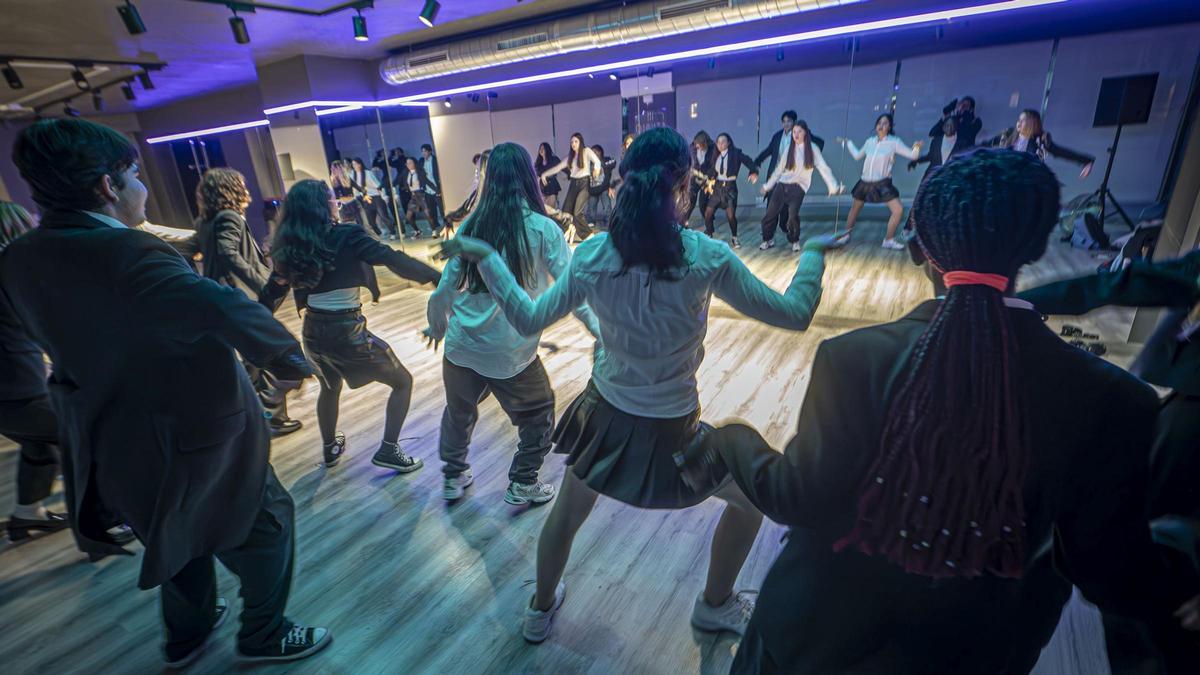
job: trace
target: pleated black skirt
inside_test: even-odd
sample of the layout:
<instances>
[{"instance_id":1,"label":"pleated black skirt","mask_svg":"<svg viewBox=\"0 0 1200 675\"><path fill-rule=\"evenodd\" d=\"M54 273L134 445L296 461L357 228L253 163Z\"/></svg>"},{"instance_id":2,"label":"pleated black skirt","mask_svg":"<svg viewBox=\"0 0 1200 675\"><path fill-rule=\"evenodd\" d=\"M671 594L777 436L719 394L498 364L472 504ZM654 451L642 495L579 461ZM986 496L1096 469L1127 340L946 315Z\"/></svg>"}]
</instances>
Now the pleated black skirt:
<instances>
[{"instance_id":1,"label":"pleated black skirt","mask_svg":"<svg viewBox=\"0 0 1200 675\"><path fill-rule=\"evenodd\" d=\"M893 184L891 178L886 178L879 181L867 181L859 180L854 186L851 192L853 198L869 203L884 203L899 198L900 194Z\"/></svg>"},{"instance_id":2,"label":"pleated black skirt","mask_svg":"<svg viewBox=\"0 0 1200 675\"><path fill-rule=\"evenodd\" d=\"M567 454L566 463L576 476L597 492L635 507L658 509L678 509L696 505L710 497L732 479L724 470L711 477L711 482L697 490L690 487L683 481L673 458L674 453L685 449L701 429L700 410L675 418L650 418L636 416L617 409L602 397L590 381L587 388L568 406L554 432L555 453Z\"/></svg>"}]
</instances>

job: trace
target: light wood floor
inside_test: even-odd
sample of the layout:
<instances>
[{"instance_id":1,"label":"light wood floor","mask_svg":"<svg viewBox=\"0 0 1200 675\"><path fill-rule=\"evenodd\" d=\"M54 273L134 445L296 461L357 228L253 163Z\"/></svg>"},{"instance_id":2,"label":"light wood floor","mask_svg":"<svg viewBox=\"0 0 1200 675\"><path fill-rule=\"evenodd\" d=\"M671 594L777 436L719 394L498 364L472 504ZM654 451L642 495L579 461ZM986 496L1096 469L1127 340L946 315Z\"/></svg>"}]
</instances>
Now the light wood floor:
<instances>
[{"instance_id":1,"label":"light wood floor","mask_svg":"<svg viewBox=\"0 0 1200 675\"><path fill-rule=\"evenodd\" d=\"M372 330L389 341L416 380L412 409L403 435L405 448L426 461L425 469L404 477L373 467L369 460L380 439L386 390L379 384L343 393L341 422L351 455L334 470L319 468L320 446L314 415L317 385L311 381L291 399L291 415L305 422L304 430L274 442L273 465L297 504L297 562L289 613L294 620L331 627L336 640L322 656L274 670L312 673L725 673L735 639L693 632L687 619L707 566L707 544L721 506L712 501L685 512L641 511L603 499L578 537L567 573L568 598L548 643L530 647L520 638L520 612L530 596L535 545L547 508L514 508L501 501L517 435L493 400L483 403L471 458L477 481L460 503L448 507L442 499L436 444L443 399L439 355L425 350L419 338L429 290L406 289L382 270L383 302L366 310ZM66 532L19 545L0 543L0 670L9 673L140 673L160 669L158 592L137 592L135 584L140 558L111 559L89 565ZM795 426L813 352L821 340L857 327L897 318L931 294L928 282L903 252L880 250L881 224L865 222L850 248L829 256L823 303L810 331L797 333L761 326L714 301L699 387L706 420L746 419L779 448ZM541 354L562 408L584 387L590 370L590 342L579 324L569 318L546 331ZM747 216L741 255L760 277L779 290L789 281L797 256L780 248L759 253L756 220ZM1097 672L1078 657L1081 642L1096 648L1094 631L1086 627L1061 635L1039 673ZM1043 281L1095 269L1091 256L1054 241L1046 260L1022 279ZM742 586L756 589L777 553L782 528L766 524L742 576ZM233 651L236 621L230 621L191 672L221 673L237 668ZM1076 323L1101 330L1121 362L1136 348L1116 343L1128 328L1128 314L1102 312ZM0 514L7 514L14 500L15 446L0 438ZM564 471L561 456L550 454L541 476L557 485ZM221 593L236 605L237 581L221 570ZM296 333L300 324L290 303L277 314ZM831 230L831 223L813 223L805 235ZM427 243L408 247L423 254Z\"/></svg>"}]
</instances>

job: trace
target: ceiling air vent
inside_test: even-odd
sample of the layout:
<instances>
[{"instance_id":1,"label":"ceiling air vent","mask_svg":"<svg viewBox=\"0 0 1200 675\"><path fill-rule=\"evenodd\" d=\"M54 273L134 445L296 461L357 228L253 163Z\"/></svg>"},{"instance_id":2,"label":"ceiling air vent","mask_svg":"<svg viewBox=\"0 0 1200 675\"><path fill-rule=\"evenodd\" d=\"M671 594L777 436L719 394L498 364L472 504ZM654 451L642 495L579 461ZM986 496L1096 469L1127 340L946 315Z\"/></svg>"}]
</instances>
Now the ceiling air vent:
<instances>
[{"instance_id":1,"label":"ceiling air vent","mask_svg":"<svg viewBox=\"0 0 1200 675\"><path fill-rule=\"evenodd\" d=\"M690 0L659 8L658 13L659 20L668 20L705 12L716 9L729 9L732 5L732 0Z\"/></svg>"},{"instance_id":2,"label":"ceiling air vent","mask_svg":"<svg viewBox=\"0 0 1200 675\"><path fill-rule=\"evenodd\" d=\"M447 50L434 53L424 54L407 59L407 66L411 68L430 65L450 60L449 59L449 54Z\"/></svg>"},{"instance_id":3,"label":"ceiling air vent","mask_svg":"<svg viewBox=\"0 0 1200 675\"><path fill-rule=\"evenodd\" d=\"M497 51L503 51L547 42L549 39L548 33L542 32L534 34L506 40L498 42L496 47Z\"/></svg>"}]
</instances>

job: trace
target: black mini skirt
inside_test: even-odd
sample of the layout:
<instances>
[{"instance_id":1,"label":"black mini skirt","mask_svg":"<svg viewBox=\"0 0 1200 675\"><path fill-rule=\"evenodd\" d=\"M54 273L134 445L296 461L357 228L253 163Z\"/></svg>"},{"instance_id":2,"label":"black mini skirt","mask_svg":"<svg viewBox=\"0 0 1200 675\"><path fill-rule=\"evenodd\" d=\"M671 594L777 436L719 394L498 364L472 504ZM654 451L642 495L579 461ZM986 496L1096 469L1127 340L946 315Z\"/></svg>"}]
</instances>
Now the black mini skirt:
<instances>
[{"instance_id":1,"label":"black mini skirt","mask_svg":"<svg viewBox=\"0 0 1200 675\"><path fill-rule=\"evenodd\" d=\"M302 332L304 350L325 387L342 379L351 389L360 387L371 382L388 380L404 368L388 344L370 332L360 308L336 312L328 312L309 308L306 312Z\"/></svg>"},{"instance_id":2,"label":"black mini skirt","mask_svg":"<svg viewBox=\"0 0 1200 675\"><path fill-rule=\"evenodd\" d=\"M859 180L854 186L851 192L852 198L869 203L884 203L899 198L900 194L893 184L891 178L886 178L879 181L867 181Z\"/></svg>"}]
</instances>

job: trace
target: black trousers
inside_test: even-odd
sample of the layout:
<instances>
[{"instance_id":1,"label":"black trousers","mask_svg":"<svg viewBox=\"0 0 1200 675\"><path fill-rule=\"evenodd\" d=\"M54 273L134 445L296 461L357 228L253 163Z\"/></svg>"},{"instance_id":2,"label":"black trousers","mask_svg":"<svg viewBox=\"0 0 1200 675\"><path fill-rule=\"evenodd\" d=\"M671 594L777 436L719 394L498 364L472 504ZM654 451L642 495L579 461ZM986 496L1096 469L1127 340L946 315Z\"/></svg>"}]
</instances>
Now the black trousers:
<instances>
[{"instance_id":1,"label":"black trousers","mask_svg":"<svg viewBox=\"0 0 1200 675\"><path fill-rule=\"evenodd\" d=\"M379 196L373 198L375 206L376 222L381 233L387 235L392 235L396 234L395 221L391 203L387 200Z\"/></svg>"},{"instance_id":2,"label":"black trousers","mask_svg":"<svg viewBox=\"0 0 1200 675\"><path fill-rule=\"evenodd\" d=\"M689 186L689 195L688 206L685 213L682 218L682 224L686 228L691 217L696 208L699 207L702 217L705 212L709 203L710 195L706 192L702 190L704 184L699 182L693 177L690 181Z\"/></svg>"},{"instance_id":3,"label":"black trousers","mask_svg":"<svg viewBox=\"0 0 1200 675\"><path fill-rule=\"evenodd\" d=\"M762 220L762 237L764 242L771 242L774 238L777 226L783 215L786 214L787 228L786 232L788 241L794 243L799 241L800 227L799 210L802 204L806 193L799 185L780 183L775 186L771 193L766 212Z\"/></svg>"},{"instance_id":4,"label":"black trousers","mask_svg":"<svg viewBox=\"0 0 1200 675\"><path fill-rule=\"evenodd\" d=\"M417 215L423 215L430 224L431 232L437 231L440 227L437 209L437 197L426 193L416 193L411 196L407 209L405 217L409 226L414 232L419 234L420 230L416 222Z\"/></svg>"},{"instance_id":5,"label":"black trousers","mask_svg":"<svg viewBox=\"0 0 1200 675\"><path fill-rule=\"evenodd\" d=\"M57 441L57 418L46 394L34 398L0 402L0 434L16 442L20 449L17 473L17 504L22 505L34 504L50 496L53 483L58 471L59 454L56 448Z\"/></svg>"},{"instance_id":6,"label":"black trousers","mask_svg":"<svg viewBox=\"0 0 1200 675\"><path fill-rule=\"evenodd\" d=\"M261 505L250 534L239 547L216 553L215 558L240 579L243 604L238 642L243 648L259 648L279 641L292 628L284 613L290 592L294 557L294 505L291 497L279 481L269 466ZM169 660L182 658L202 643L211 630L215 615L216 580L213 556L204 556L193 560L160 588L160 598L166 632L166 655ZM222 505L210 504L208 508L219 510Z\"/></svg>"},{"instance_id":7,"label":"black trousers","mask_svg":"<svg viewBox=\"0 0 1200 675\"><path fill-rule=\"evenodd\" d=\"M377 222L378 214L378 202L374 199L368 202L365 198L359 198L360 208L364 216L368 231L372 232L377 235L382 234Z\"/></svg>"},{"instance_id":8,"label":"black trousers","mask_svg":"<svg viewBox=\"0 0 1200 675\"><path fill-rule=\"evenodd\" d=\"M572 217L577 235L583 239L591 233L585 214L589 196L590 179L586 177L570 179L566 195L562 203L562 211L569 213Z\"/></svg>"},{"instance_id":9,"label":"black trousers","mask_svg":"<svg viewBox=\"0 0 1200 675\"><path fill-rule=\"evenodd\" d=\"M706 234L711 237L715 232L714 220L716 211L720 209L725 210L732 237L738 237L738 221L736 215L738 196L738 189L736 181L722 182L718 181L714 187L714 191L703 212Z\"/></svg>"},{"instance_id":10,"label":"black trousers","mask_svg":"<svg viewBox=\"0 0 1200 675\"><path fill-rule=\"evenodd\" d=\"M554 393L539 357L521 372L509 379L492 379L443 359L443 374L447 403L442 419L439 446L439 455L444 464L443 471L446 477L455 477L470 468L466 460L470 441L478 416L478 405L491 393L518 429L518 446L509 471L509 479L515 483L534 484L546 455L552 447L551 439L554 423Z\"/></svg>"}]
</instances>

